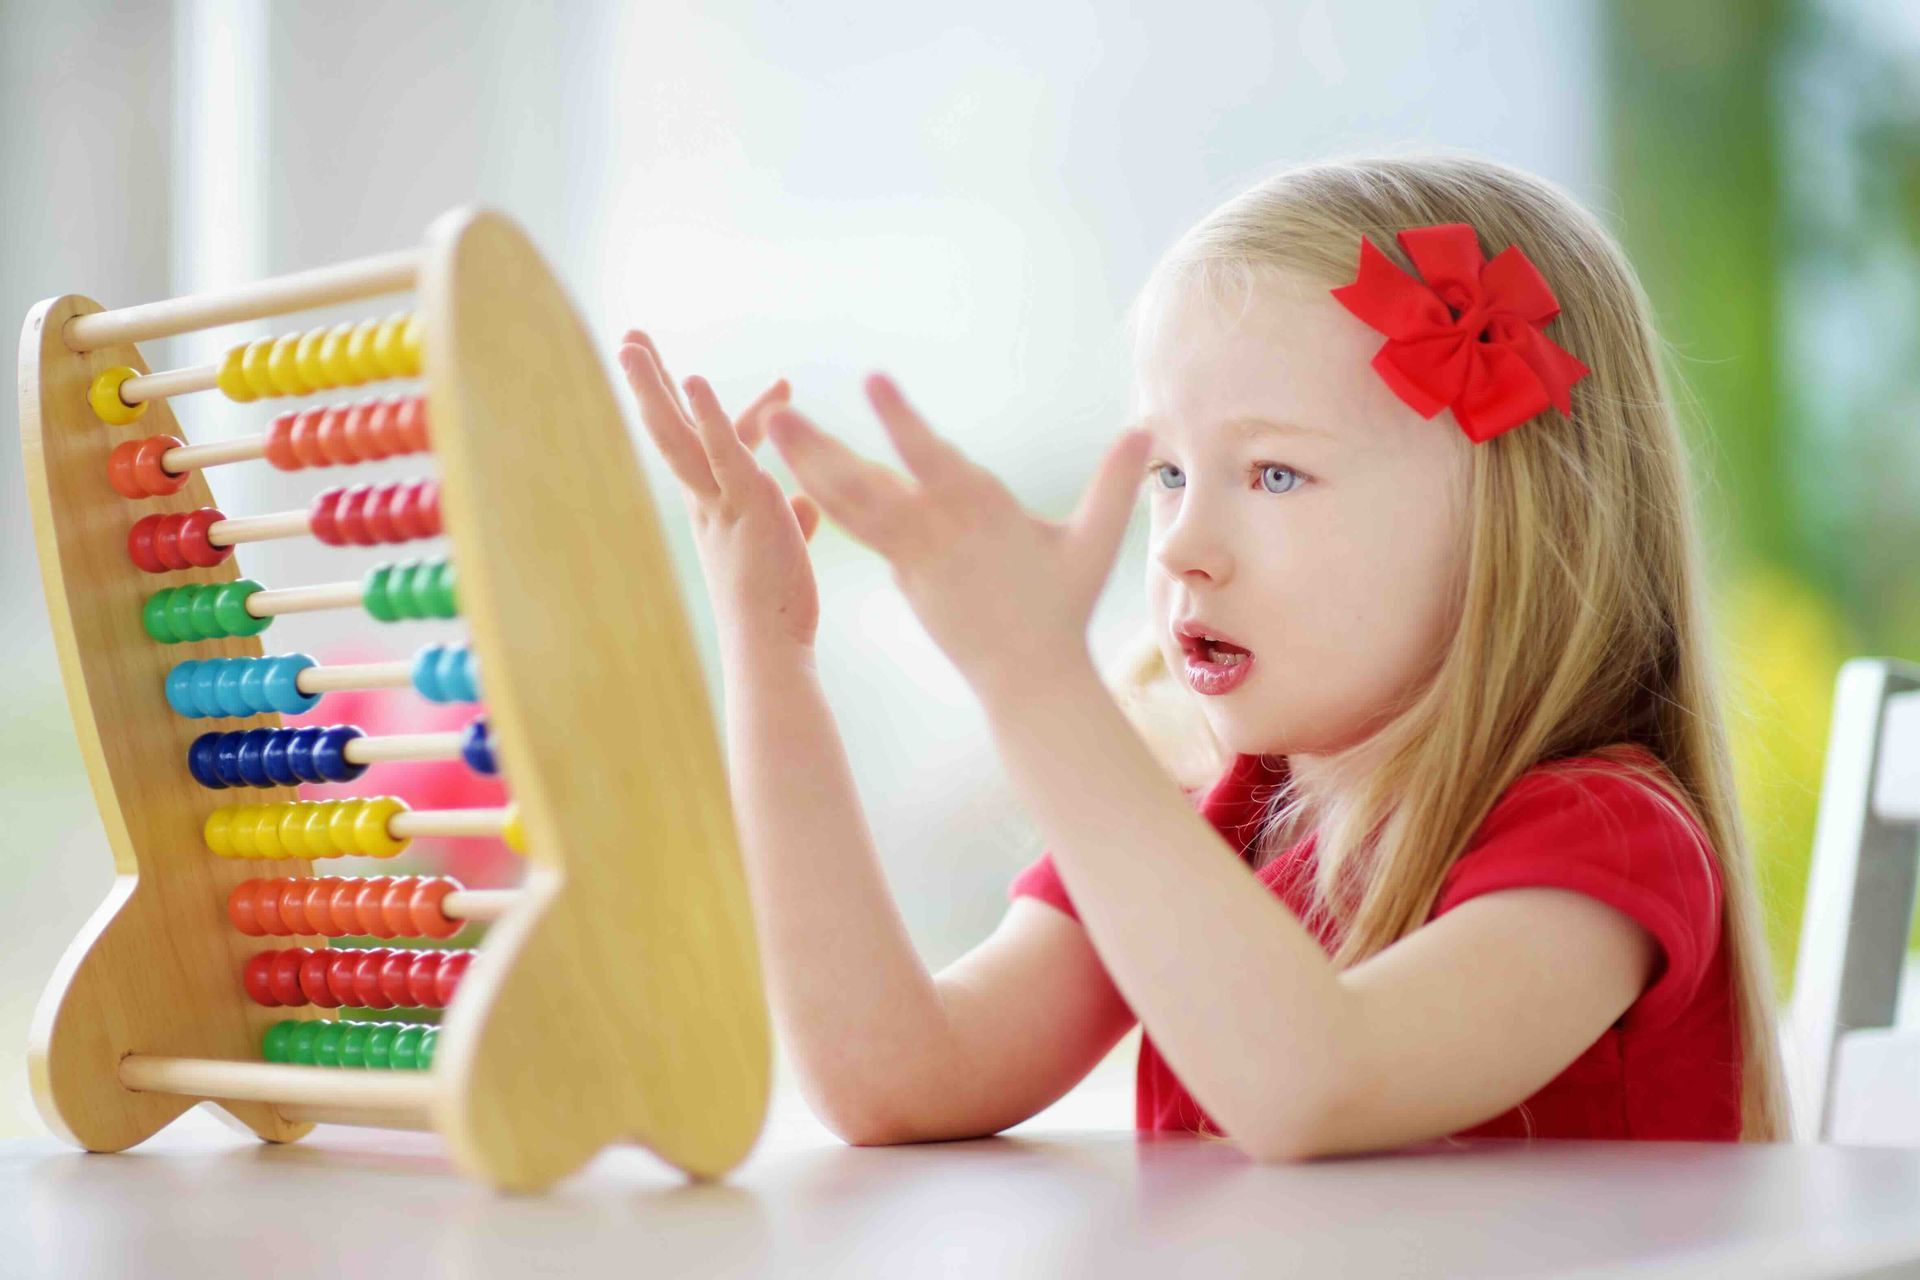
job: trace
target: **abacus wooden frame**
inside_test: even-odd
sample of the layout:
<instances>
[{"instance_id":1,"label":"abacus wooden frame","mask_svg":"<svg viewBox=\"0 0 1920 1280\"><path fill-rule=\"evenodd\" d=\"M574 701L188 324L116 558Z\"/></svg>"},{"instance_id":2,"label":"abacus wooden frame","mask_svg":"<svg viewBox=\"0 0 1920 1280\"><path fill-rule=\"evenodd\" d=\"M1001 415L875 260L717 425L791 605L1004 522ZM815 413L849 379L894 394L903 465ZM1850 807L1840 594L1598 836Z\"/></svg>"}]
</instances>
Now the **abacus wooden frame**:
<instances>
[{"instance_id":1,"label":"abacus wooden frame","mask_svg":"<svg viewBox=\"0 0 1920 1280\"><path fill-rule=\"evenodd\" d=\"M316 1120L436 1129L460 1168L500 1188L537 1190L576 1168L608 1142L635 1141L696 1178L719 1177L745 1157L765 1122L772 1048L756 946L713 716L654 506L606 374L582 323L527 237L501 213L458 209L433 224L421 249L212 294L110 312L75 294L36 305L22 331L20 397L26 477L46 593L69 703L117 872L112 889L65 953L43 996L30 1031L29 1076L40 1112L55 1131L88 1150L117 1151L145 1139L198 1100L211 1099L262 1139L297 1140ZM143 633L139 606L156 583L127 560L125 530L140 515L212 505L206 478L196 470L179 493L131 505L107 487L107 454L122 439L178 431L170 401L158 400L130 427L103 424L87 404L91 379L111 366L148 370L134 341L414 288L425 327L426 391L463 616L484 671L490 724L532 851L520 893L489 931L450 1008L430 1071L395 1074L262 1063L259 1037L278 1016L332 1014L253 1006L238 978L250 954L289 941L242 936L223 916L228 891L263 867L208 853L199 828L216 798L191 783L184 751L203 726L174 715L163 697L164 672L181 658L260 655L257 637L161 647ZM166 577L167 584L235 579L233 559ZM270 875L312 875L311 863L283 861Z\"/></svg>"}]
</instances>

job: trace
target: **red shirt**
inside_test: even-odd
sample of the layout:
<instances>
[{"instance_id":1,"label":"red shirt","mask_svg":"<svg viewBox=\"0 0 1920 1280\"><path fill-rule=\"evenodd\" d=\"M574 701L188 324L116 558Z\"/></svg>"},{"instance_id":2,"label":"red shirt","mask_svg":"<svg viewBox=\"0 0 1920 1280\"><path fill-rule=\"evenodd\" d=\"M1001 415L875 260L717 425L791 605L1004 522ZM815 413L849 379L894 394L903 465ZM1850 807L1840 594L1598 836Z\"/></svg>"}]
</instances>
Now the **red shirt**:
<instances>
[{"instance_id":1,"label":"red shirt","mask_svg":"<svg viewBox=\"0 0 1920 1280\"><path fill-rule=\"evenodd\" d=\"M1458 1136L1736 1140L1739 1136L1741 1067L1730 978L1722 940L1721 880L1702 832L1605 759L1583 756L1576 763L1605 769L1605 776L1566 774L1567 760L1540 764L1523 774L1503 793L1442 883L1430 920L1478 895L1521 886L1557 886L1585 893L1626 913L1650 931L1662 953L1647 986L1625 1013L1559 1075L1519 1106L1465 1131ZM1287 776L1284 765L1268 770L1258 755L1241 755L1203 797L1199 808L1245 860L1266 800ZM1143 1031L1137 1070L1136 1129L1223 1133L1176 1077ZM1302 919L1311 879L1314 837L1310 835L1254 873ZM1013 879L1007 896L1032 895L1079 919L1047 852ZM1324 927L1318 939L1331 955L1333 943Z\"/></svg>"}]
</instances>

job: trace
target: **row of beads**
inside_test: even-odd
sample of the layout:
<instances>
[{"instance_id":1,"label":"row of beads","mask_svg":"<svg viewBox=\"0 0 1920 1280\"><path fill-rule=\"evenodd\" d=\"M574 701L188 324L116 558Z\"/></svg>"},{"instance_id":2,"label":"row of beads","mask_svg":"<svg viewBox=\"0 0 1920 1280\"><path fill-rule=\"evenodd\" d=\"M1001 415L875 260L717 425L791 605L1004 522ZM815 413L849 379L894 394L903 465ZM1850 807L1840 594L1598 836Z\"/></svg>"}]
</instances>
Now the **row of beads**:
<instances>
[{"instance_id":1,"label":"row of beads","mask_svg":"<svg viewBox=\"0 0 1920 1280\"><path fill-rule=\"evenodd\" d=\"M408 950L388 948L337 948L311 949L300 947L256 953L243 970L243 986L254 1003L271 1007L351 1007L381 1009L397 1007L443 1008L450 1004L473 955L471 951Z\"/></svg>"},{"instance_id":2,"label":"row of beads","mask_svg":"<svg viewBox=\"0 0 1920 1280\"><path fill-rule=\"evenodd\" d=\"M225 637L257 635L269 626L271 617L255 617L245 609L247 597L263 588L259 583L245 578L221 584L188 584L160 589L143 605L142 622L150 637L162 644L189 642Z\"/></svg>"},{"instance_id":3,"label":"row of beads","mask_svg":"<svg viewBox=\"0 0 1920 1280\"><path fill-rule=\"evenodd\" d=\"M233 554L232 546L214 546L208 535L213 525L226 518L216 508L206 507L183 513L151 514L135 522L128 532L127 547L129 557L138 568L148 574L219 565Z\"/></svg>"},{"instance_id":4,"label":"row of beads","mask_svg":"<svg viewBox=\"0 0 1920 1280\"><path fill-rule=\"evenodd\" d=\"M266 433L265 457L275 468L288 471L355 464L426 451L429 447L426 401L420 396L404 396L288 411L273 418Z\"/></svg>"},{"instance_id":5,"label":"row of beads","mask_svg":"<svg viewBox=\"0 0 1920 1280\"><path fill-rule=\"evenodd\" d=\"M222 857L248 859L314 858L340 856L394 857L411 843L389 833L388 824L394 815L410 809L399 797L379 796L220 807L211 813L204 824L203 835L211 851Z\"/></svg>"},{"instance_id":6,"label":"row of beads","mask_svg":"<svg viewBox=\"0 0 1920 1280\"><path fill-rule=\"evenodd\" d=\"M258 657L187 660L175 665L167 675L166 698L175 713L189 718L242 717L271 712L296 715L313 709L322 695L302 693L298 685L299 672L317 665L310 655L295 653ZM417 694L437 703L478 702L478 659L467 646L435 644L421 647L412 660L411 681Z\"/></svg>"},{"instance_id":7,"label":"row of beads","mask_svg":"<svg viewBox=\"0 0 1920 1280\"><path fill-rule=\"evenodd\" d=\"M450 619L458 616L453 564L445 556L381 564L369 570L365 582L363 600L366 611L376 619L385 622L431 618Z\"/></svg>"},{"instance_id":8,"label":"row of beads","mask_svg":"<svg viewBox=\"0 0 1920 1280\"><path fill-rule=\"evenodd\" d=\"M430 479L332 488L317 494L310 507L310 528L316 539L329 546L389 544L436 536L442 532L438 482Z\"/></svg>"},{"instance_id":9,"label":"row of beads","mask_svg":"<svg viewBox=\"0 0 1920 1280\"><path fill-rule=\"evenodd\" d=\"M262 1054L268 1062L333 1067L415 1070L429 1070L440 1030L433 1025L390 1022L302 1020L279 1021L263 1035Z\"/></svg>"},{"instance_id":10,"label":"row of beads","mask_svg":"<svg viewBox=\"0 0 1920 1280\"><path fill-rule=\"evenodd\" d=\"M173 435L159 435L138 440L126 441L115 447L109 456L108 474L111 486L122 496L136 500L151 496L172 495L185 485L190 473L173 473L166 470L160 461L169 450L185 447L185 441Z\"/></svg>"},{"instance_id":11,"label":"row of beads","mask_svg":"<svg viewBox=\"0 0 1920 1280\"><path fill-rule=\"evenodd\" d=\"M228 918L240 932L249 936L292 936L299 935L449 938L462 924L446 915L442 905L447 894L463 889L462 883L450 877L329 877L246 879L230 893L227 904Z\"/></svg>"},{"instance_id":12,"label":"row of beads","mask_svg":"<svg viewBox=\"0 0 1920 1280\"><path fill-rule=\"evenodd\" d=\"M369 319L356 324L350 322L239 344L228 350L217 373L218 386L232 401L249 402L262 397L302 396L325 389L358 385L375 379L416 376L421 370L422 331L417 317L401 311L383 320Z\"/></svg>"},{"instance_id":13,"label":"row of beads","mask_svg":"<svg viewBox=\"0 0 1920 1280\"><path fill-rule=\"evenodd\" d=\"M480 700L478 658L467 645L432 644L423 647L415 655L411 676L413 687L423 698L436 703L476 702Z\"/></svg>"},{"instance_id":14,"label":"row of beads","mask_svg":"<svg viewBox=\"0 0 1920 1280\"><path fill-rule=\"evenodd\" d=\"M240 786L265 787L350 782L366 772L367 764L354 764L345 758L345 744L364 734L356 725L311 726L289 729L261 728L228 732L211 732L198 736L188 749L189 770L196 781L211 790Z\"/></svg>"}]
</instances>

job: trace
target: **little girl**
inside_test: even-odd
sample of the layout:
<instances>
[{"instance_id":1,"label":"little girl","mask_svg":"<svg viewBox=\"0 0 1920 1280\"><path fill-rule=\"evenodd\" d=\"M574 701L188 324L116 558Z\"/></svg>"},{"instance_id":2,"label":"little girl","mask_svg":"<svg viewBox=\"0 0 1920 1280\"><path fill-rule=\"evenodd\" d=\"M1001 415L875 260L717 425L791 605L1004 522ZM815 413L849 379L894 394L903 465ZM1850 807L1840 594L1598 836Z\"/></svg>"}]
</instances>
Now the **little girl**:
<instances>
[{"instance_id":1,"label":"little girl","mask_svg":"<svg viewBox=\"0 0 1920 1280\"><path fill-rule=\"evenodd\" d=\"M1137 1128L1226 1135L1256 1161L1287 1161L1455 1135L1773 1140L1787 1135L1773 1008L1702 611L1702 573L1686 469L1645 299L1621 251L1597 221L1551 183L1478 158L1424 156L1325 163L1281 173L1209 214L1158 265L1135 311L1137 424L1110 446L1072 519L1042 520L925 423L883 375L866 388L908 476L857 456L790 408L782 381L731 422L702 378L676 394L647 335L631 332L620 353L650 434L682 483L722 636L732 785L777 1020L809 1103L849 1143L872 1144L989 1135L1036 1113L1079 1080L1139 1020ZM1015 879L999 930L937 976L926 973L888 893L812 663L818 606L805 548L822 511L886 558L918 617L982 698L996 747L1050 847ZM1085 631L1143 483L1150 512L1149 599L1164 669L1182 674L1225 766L1195 801L1137 732L1093 667ZM805 491L789 500L752 454L769 435Z\"/></svg>"}]
</instances>

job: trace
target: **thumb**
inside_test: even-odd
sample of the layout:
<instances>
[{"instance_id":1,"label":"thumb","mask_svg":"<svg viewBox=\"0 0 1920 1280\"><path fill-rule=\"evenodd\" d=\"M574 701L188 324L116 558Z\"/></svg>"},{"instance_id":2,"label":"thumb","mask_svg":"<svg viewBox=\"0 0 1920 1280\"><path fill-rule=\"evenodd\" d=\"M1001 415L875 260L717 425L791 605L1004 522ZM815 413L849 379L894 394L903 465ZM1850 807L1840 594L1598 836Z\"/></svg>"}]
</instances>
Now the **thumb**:
<instances>
[{"instance_id":1,"label":"thumb","mask_svg":"<svg viewBox=\"0 0 1920 1280\"><path fill-rule=\"evenodd\" d=\"M804 541L810 541L820 522L821 510L815 500L803 493L791 497L791 505Z\"/></svg>"},{"instance_id":2,"label":"thumb","mask_svg":"<svg viewBox=\"0 0 1920 1280\"><path fill-rule=\"evenodd\" d=\"M1151 434L1146 429L1127 431L1107 449L1071 520L1070 537L1103 567L1110 567L1129 522L1137 497L1141 468L1151 444Z\"/></svg>"}]
</instances>

